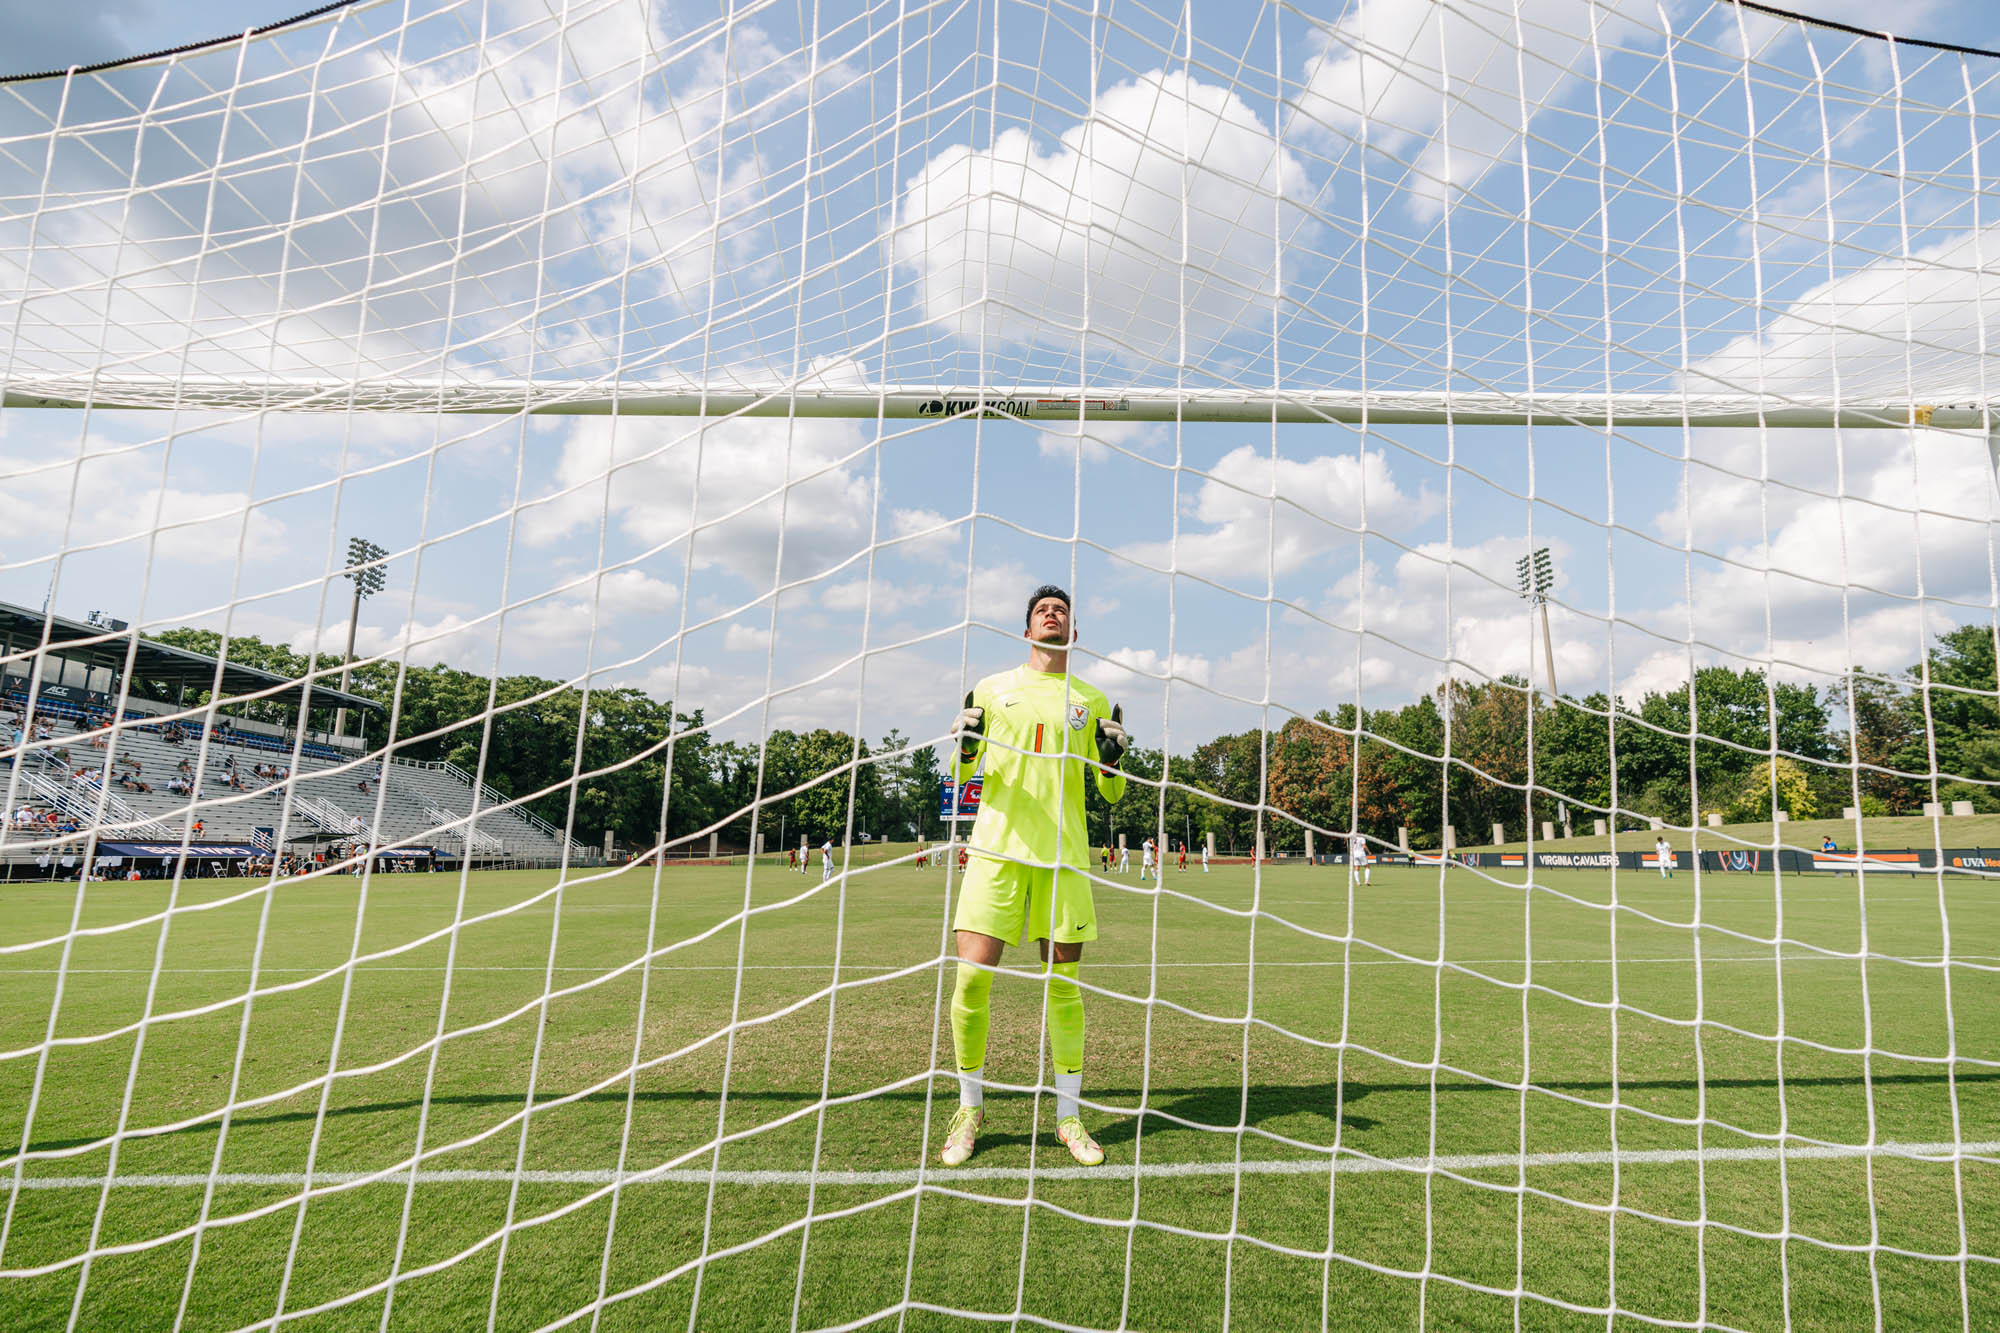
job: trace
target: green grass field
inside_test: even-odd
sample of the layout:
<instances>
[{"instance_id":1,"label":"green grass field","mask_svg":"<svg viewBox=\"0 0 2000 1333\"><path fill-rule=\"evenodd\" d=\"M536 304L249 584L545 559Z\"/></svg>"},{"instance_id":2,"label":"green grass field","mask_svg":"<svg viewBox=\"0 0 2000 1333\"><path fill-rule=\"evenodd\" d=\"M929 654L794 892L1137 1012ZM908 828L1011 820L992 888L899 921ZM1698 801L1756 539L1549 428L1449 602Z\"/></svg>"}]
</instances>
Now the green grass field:
<instances>
[{"instance_id":1,"label":"green grass field","mask_svg":"<svg viewBox=\"0 0 2000 1333\"><path fill-rule=\"evenodd\" d=\"M581 1313L605 1290L604 1326L730 1328L987 1326L996 1314L1141 1330L1310 1327L1605 1328L1603 1311L1743 1328L2000 1327L2000 915L1982 882L1871 877L1855 878L1714 875L1696 879L1622 875L1585 872L1544 873L1533 891L1460 870L1382 869L1350 903L1343 870L1300 866L1168 875L1165 894L1099 889L1102 937L1085 956L1089 1119L1110 1159L1093 1179L1055 1147L1051 1098L995 1088L979 1153L957 1174L930 1165L953 1101L948 1020L940 1022L943 874L872 865L844 882L733 866L645 870L554 888L552 874L382 877L249 888L241 881L184 885L183 910L162 936L165 885L43 886L8 887L0 943L48 945L0 955L0 1137L11 1182L31 1102L29 1188L9 1191L0 1328L229 1328L321 1307L284 1328L535 1328ZM1039 984L1026 977L996 983L990 1076L1013 1085L1038 1081ZM1776 1157L1772 1135L1794 1144L1973 1144L1986 1161L1921 1161L1888 1153ZM301 1208L299 1172L367 1173L421 1151L423 1173L356 1185L339 1173ZM677 1173L609 1187L619 1165ZM358 926L360 952L403 951L346 971Z\"/></svg>"}]
</instances>

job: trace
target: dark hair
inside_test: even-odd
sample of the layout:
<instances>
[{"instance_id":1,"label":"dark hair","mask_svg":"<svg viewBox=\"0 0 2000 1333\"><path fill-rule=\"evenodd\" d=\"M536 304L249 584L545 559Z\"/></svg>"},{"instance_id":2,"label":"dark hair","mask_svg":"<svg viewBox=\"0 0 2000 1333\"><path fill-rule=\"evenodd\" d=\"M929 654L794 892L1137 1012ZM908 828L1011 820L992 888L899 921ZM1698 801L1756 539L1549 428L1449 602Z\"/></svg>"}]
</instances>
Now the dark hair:
<instances>
[{"instance_id":1,"label":"dark hair","mask_svg":"<svg viewBox=\"0 0 2000 1333\"><path fill-rule=\"evenodd\" d=\"M1041 585L1030 596L1024 616L1025 628L1032 629L1032 620L1035 608L1040 601L1049 598L1056 598L1062 601L1066 610L1072 609L1069 594L1060 587L1053 585Z\"/></svg>"}]
</instances>

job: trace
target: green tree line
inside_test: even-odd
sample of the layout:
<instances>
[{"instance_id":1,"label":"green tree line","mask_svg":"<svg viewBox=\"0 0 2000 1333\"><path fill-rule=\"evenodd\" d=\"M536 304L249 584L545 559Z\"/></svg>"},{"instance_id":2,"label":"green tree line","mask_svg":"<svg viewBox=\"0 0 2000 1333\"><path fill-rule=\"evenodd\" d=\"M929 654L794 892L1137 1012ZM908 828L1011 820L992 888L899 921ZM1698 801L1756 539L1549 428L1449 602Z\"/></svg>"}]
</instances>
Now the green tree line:
<instances>
[{"instance_id":1,"label":"green tree line","mask_svg":"<svg viewBox=\"0 0 2000 1333\"><path fill-rule=\"evenodd\" d=\"M1279 728L1220 736L1165 764L1157 751L1135 750L1128 770L1157 783L1144 810L1102 808L1094 837L1153 825L1194 847L1211 830L1220 845L1244 852L1255 845L1260 793L1267 794L1266 845L1276 850L1302 847L1305 827L1360 831L1390 842L1406 827L1413 846L1437 848L1449 821L1461 846L1484 844L1499 823L1514 840L1567 812L1584 833L1615 805L1625 827L1644 827L1650 816L1685 826L1717 813L1730 823L1831 816L1852 805L1868 816L1919 812L1926 802L1968 801L1980 812L2000 811L2000 711L1993 630L1970 624L1941 634L1923 662L1897 673L1866 671L1830 690L1778 680L1757 669L1696 669L1691 683L1629 701L1600 693L1552 700L1515 675L1486 683L1455 680L1404 706L1358 713L1352 705L1288 720Z\"/></svg>"},{"instance_id":2,"label":"green tree line","mask_svg":"<svg viewBox=\"0 0 2000 1333\"><path fill-rule=\"evenodd\" d=\"M508 797L529 797L527 808L594 845L608 829L621 845L639 848L686 838L718 822L723 843L747 848L755 825L771 848L805 835L813 842L864 833L879 837L939 836L936 754L893 731L872 745L835 730L772 731L763 747L714 739L699 707L682 710L635 688L582 688L529 674L491 678L445 665L422 667L358 662L352 669L349 691L391 707L398 758L451 762ZM228 640L229 660L296 678L312 668L305 656L249 635ZM215 657L224 645L214 630L176 629L155 636L159 641ZM271 700L230 704L230 713L295 726L296 708ZM382 722L369 720L370 744L379 744Z\"/></svg>"},{"instance_id":3,"label":"green tree line","mask_svg":"<svg viewBox=\"0 0 2000 1333\"><path fill-rule=\"evenodd\" d=\"M1211 831L1222 849L1248 851L1261 825L1271 849L1302 847L1305 827L1360 831L1390 842L1406 827L1414 847L1441 847L1447 818L1462 845L1483 843L1496 822L1516 839L1566 806L1583 831L1615 803L1633 827L1654 816L1683 825L1720 812L1729 823L1829 815L1856 803L1866 815L1915 812L1929 800L1970 800L1979 811L2000 811L2000 722L1992 631L1966 625L1940 635L1922 662L1900 672L1862 672L1833 690L1776 680L1755 669L1699 668L1690 683L1631 701L1596 694L1552 700L1516 676L1485 682L1454 681L1401 707L1357 712L1351 703L1264 729L1218 736L1178 756L1138 746L1125 760L1134 782L1117 808L1089 794L1092 839L1138 841L1152 830L1196 848ZM451 667L366 663L353 667L351 691L393 707L397 755L457 764L591 842L608 830L627 847L686 838L719 821L724 842L743 847L760 831L769 845L863 834L900 840L941 837L936 798L943 771L936 750L894 731L872 743L838 730L772 731L761 746L713 738L698 707L679 709L634 688L583 689L532 675L489 677ZM288 647L236 636L228 642L230 660L298 678L311 664ZM179 629L157 636L161 641L215 656L223 645L215 631ZM230 710L289 724L297 720L283 704L253 701Z\"/></svg>"}]
</instances>

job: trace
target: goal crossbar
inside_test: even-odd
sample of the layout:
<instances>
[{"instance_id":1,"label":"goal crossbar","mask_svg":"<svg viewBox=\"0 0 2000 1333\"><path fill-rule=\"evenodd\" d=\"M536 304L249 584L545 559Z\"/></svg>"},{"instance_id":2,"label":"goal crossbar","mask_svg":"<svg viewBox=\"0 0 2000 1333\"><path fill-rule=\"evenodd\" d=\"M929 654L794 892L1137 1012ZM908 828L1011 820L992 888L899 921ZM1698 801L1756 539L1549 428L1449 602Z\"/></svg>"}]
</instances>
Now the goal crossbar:
<instances>
[{"instance_id":1,"label":"goal crossbar","mask_svg":"<svg viewBox=\"0 0 2000 1333\"><path fill-rule=\"evenodd\" d=\"M816 389L734 384L705 391L682 384L491 380L182 379L101 376L88 379L15 379L0 397L5 408L156 410L207 412L314 411L409 413L676 416L732 416L940 420L969 417L1041 421L1514 425L1612 427L1728 427L1988 430L1996 413L1990 404L1890 398L1836 402L1715 395L1542 394L1333 391L1266 392L1143 389L1094 394L1044 387L971 388L905 385Z\"/></svg>"}]
</instances>

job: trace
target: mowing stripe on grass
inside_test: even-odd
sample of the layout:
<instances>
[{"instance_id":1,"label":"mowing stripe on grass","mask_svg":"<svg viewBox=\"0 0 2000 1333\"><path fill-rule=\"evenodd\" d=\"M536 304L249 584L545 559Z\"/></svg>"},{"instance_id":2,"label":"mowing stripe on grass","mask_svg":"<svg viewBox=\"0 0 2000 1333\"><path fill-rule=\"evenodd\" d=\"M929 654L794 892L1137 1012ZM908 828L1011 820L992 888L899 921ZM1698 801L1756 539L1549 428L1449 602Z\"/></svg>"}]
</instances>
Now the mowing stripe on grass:
<instances>
[{"instance_id":1,"label":"mowing stripe on grass","mask_svg":"<svg viewBox=\"0 0 2000 1333\"><path fill-rule=\"evenodd\" d=\"M1972 1142L1886 1143L1869 1146L1812 1144L1729 1148L1481 1154L1391 1158L1343 1156L1330 1166L1336 1174L1509 1169L1605 1165L1626 1166L1707 1163L1854 1159L1863 1157L1944 1159L2000 1156L2000 1140ZM931 1182L1050 1179L1150 1179L1247 1175L1324 1175L1330 1170L1326 1159L1216 1161L1095 1166L937 1168L924 1173ZM765 1186L906 1186L919 1182L916 1170L729 1170L677 1169L623 1173L627 1185L659 1184ZM416 1172L419 1184L512 1184L518 1175L510 1170L429 1169ZM518 1173L521 1184L596 1186L613 1184L619 1173L610 1170L524 1171ZM206 1174L134 1174L111 1178L113 1188L199 1188L211 1183ZM214 1185L301 1188L307 1183L302 1173L222 1173L213 1177ZM102 1190L108 1181L98 1176L52 1176L20 1180L23 1190ZM407 1170L390 1173L318 1172L311 1177L316 1185L348 1184L373 1178L374 1183L404 1187L410 1178Z\"/></svg>"}]
</instances>

